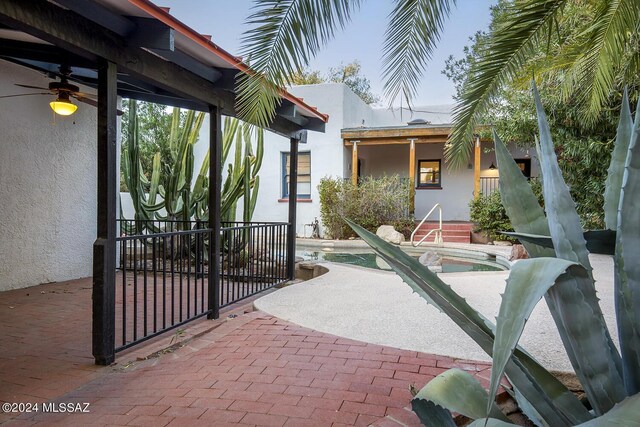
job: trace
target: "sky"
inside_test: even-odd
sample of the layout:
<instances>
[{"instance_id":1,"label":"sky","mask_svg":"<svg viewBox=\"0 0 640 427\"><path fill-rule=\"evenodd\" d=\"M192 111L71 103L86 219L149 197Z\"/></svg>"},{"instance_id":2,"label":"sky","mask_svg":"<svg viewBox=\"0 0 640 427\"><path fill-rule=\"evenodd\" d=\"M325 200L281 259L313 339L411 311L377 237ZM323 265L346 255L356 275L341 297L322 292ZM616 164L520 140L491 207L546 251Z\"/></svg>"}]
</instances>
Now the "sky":
<instances>
[{"instance_id":1,"label":"sky","mask_svg":"<svg viewBox=\"0 0 640 427\"><path fill-rule=\"evenodd\" d=\"M393 1L388 0L367 0L361 7L345 30L338 33L334 39L327 44L311 62L309 68L326 74L330 68L356 60L360 61L362 74L370 79L373 92L379 95L383 94L383 82L381 78L382 64L381 58L388 13L392 10ZM445 61L451 55L458 58L462 57L463 47L469 43L469 38L477 31L487 29L490 19L490 6L497 0L460 0L446 23L439 46L425 71L414 106L453 104L454 86L441 72L445 67ZM212 41L231 53L238 54L240 49L242 33L249 28L244 22L251 11L254 0L151 0L157 5L171 8L171 14L200 33L212 35ZM383 100L382 104L386 106L390 100Z\"/></svg>"}]
</instances>

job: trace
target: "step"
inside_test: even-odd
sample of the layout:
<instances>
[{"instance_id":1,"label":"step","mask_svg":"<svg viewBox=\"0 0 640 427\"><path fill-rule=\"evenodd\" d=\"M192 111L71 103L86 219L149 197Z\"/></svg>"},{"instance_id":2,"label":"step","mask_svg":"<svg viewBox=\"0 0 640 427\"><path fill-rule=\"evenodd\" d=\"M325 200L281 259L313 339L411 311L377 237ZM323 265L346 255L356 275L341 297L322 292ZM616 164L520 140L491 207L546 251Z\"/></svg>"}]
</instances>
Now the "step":
<instances>
[{"instance_id":1,"label":"step","mask_svg":"<svg viewBox=\"0 0 640 427\"><path fill-rule=\"evenodd\" d=\"M471 243L470 239L470 235L469 237L465 237L457 236L451 237L443 236L443 242L446 243ZM434 236L429 236L425 241L425 243L433 243ZM417 242L421 240L421 237L417 236L414 237L414 242Z\"/></svg>"},{"instance_id":2,"label":"step","mask_svg":"<svg viewBox=\"0 0 640 427\"><path fill-rule=\"evenodd\" d=\"M473 228L473 224L469 223L461 224L450 224L442 223L442 230L462 230L469 231ZM421 224L420 229L424 229L428 230L435 229L439 228L439 224L435 223L426 223L422 225Z\"/></svg>"}]
</instances>

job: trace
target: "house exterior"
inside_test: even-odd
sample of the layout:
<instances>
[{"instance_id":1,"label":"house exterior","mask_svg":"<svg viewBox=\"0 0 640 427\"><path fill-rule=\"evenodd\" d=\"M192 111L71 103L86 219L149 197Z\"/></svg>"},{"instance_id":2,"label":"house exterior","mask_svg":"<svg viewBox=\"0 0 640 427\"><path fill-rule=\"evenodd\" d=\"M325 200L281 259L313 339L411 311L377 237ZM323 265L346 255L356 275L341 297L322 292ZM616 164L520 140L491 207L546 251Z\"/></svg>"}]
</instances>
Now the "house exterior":
<instances>
[{"instance_id":1,"label":"house exterior","mask_svg":"<svg viewBox=\"0 0 640 427\"><path fill-rule=\"evenodd\" d=\"M417 107L412 111L401 109L373 108L365 103L344 84L331 83L316 85L294 86L289 91L330 116L324 134L310 131L307 144L299 146L300 158L298 172L298 217L296 229L299 237L310 237L311 227L304 227L320 217L320 202L317 186L323 177L337 177L357 181L358 177L396 174L414 183L414 215L418 222L437 203L441 204L443 221L469 221L469 203L476 193L488 194L497 187L498 171L491 141L472 141L474 149L466 167L453 170L444 160L444 149L450 130L452 105ZM287 208L287 196L286 192L288 141L270 134L265 141L264 165L260 173L262 183L253 220L263 221L284 216ZM538 166L533 155L534 151L511 146L510 151L527 176L538 176Z\"/></svg>"}]
</instances>

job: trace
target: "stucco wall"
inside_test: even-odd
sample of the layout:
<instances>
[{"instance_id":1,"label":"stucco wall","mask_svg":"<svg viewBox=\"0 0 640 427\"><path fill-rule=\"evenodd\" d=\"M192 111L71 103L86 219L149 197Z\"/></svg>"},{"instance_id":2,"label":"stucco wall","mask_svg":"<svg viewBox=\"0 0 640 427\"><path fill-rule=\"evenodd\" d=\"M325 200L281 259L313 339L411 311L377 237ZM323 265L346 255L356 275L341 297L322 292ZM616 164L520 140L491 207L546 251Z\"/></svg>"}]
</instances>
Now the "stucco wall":
<instances>
[{"instance_id":1,"label":"stucco wall","mask_svg":"<svg viewBox=\"0 0 640 427\"><path fill-rule=\"evenodd\" d=\"M0 191L0 291L51 282L90 276L92 269L92 245L95 239L96 197L96 109L81 103L76 113L68 118L54 117L48 103L54 99L47 96L28 96L0 100ZM18 83L46 87L50 80L37 72L0 60L0 95L32 92L14 85Z\"/></svg>"},{"instance_id":2,"label":"stucco wall","mask_svg":"<svg viewBox=\"0 0 640 427\"><path fill-rule=\"evenodd\" d=\"M304 225L312 222L317 217L320 221L320 203L317 187L321 179L326 176L341 177L349 175L350 157L346 157L345 150L340 137L340 131L347 123L352 127L370 119L370 109L343 84L328 84L316 86L295 86L290 91L295 95L301 97L324 113L328 113L330 117L325 133L315 132L308 132L308 143L299 145L299 152L311 152L311 202L298 202L297 219L297 234L303 237L305 229ZM261 185L254 217L255 221L286 221L288 217L288 202L279 201L282 197L281 181L282 177L282 153L289 151L289 140L268 132L265 138L265 153L263 166L260 172ZM307 226L307 235L311 233L311 228Z\"/></svg>"}]
</instances>

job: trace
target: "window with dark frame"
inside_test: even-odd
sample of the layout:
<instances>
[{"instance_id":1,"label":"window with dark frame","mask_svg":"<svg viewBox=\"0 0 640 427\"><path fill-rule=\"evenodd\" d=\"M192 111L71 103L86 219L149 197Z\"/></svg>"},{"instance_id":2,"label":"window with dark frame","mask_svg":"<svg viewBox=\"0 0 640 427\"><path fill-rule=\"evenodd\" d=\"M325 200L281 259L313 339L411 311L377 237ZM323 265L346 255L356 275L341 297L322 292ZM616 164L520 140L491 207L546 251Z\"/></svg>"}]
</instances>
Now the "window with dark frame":
<instances>
[{"instance_id":1,"label":"window with dark frame","mask_svg":"<svg viewBox=\"0 0 640 427\"><path fill-rule=\"evenodd\" d=\"M297 199L311 199L311 185L310 152L299 152L298 157L297 195ZM289 195L290 169L290 153L286 152L282 152L282 197L286 199Z\"/></svg>"},{"instance_id":2,"label":"window with dark frame","mask_svg":"<svg viewBox=\"0 0 640 427\"><path fill-rule=\"evenodd\" d=\"M418 165L418 182L417 184L418 188L441 188L442 184L441 179L441 159L429 159L427 160L419 160Z\"/></svg>"},{"instance_id":3,"label":"window with dark frame","mask_svg":"<svg viewBox=\"0 0 640 427\"><path fill-rule=\"evenodd\" d=\"M529 158L523 158L521 159L514 159L516 163L521 170L525 177L530 178L531 176L531 159Z\"/></svg>"}]
</instances>

